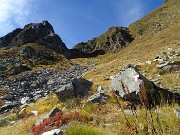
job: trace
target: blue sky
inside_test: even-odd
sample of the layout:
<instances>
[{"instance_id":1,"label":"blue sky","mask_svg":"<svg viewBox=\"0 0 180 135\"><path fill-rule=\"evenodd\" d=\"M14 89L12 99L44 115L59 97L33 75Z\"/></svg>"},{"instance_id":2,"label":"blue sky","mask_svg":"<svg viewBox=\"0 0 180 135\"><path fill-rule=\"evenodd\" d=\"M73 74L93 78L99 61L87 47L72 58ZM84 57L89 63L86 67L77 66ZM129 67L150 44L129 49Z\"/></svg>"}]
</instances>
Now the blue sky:
<instances>
[{"instance_id":1,"label":"blue sky","mask_svg":"<svg viewBox=\"0 0 180 135\"><path fill-rule=\"evenodd\" d=\"M133 22L141 18L147 14L152 10L156 8L162 4L166 0L0 0L0 37L5 35L13 30L18 27L23 28L24 25L33 22L41 22L44 20L48 20L53 26L55 31L61 38L68 48L70 48L77 43L86 41L98 36L105 32L109 27L114 26L127 26Z\"/></svg>"}]
</instances>

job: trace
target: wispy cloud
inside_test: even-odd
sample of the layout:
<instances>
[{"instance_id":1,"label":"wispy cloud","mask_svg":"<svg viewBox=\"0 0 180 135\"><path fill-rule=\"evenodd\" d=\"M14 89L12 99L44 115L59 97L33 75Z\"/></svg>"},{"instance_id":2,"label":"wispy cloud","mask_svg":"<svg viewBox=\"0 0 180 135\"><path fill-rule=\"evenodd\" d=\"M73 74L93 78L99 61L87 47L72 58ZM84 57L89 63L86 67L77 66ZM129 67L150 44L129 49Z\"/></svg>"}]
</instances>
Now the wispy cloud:
<instances>
[{"instance_id":1,"label":"wispy cloud","mask_svg":"<svg viewBox=\"0 0 180 135\"><path fill-rule=\"evenodd\" d=\"M122 25L127 26L133 22L138 20L139 19L144 16L145 12L145 10L143 6L143 1L141 0L121 0L119 3L119 21L121 24Z\"/></svg>"},{"instance_id":2,"label":"wispy cloud","mask_svg":"<svg viewBox=\"0 0 180 135\"><path fill-rule=\"evenodd\" d=\"M30 16L30 15L32 12L32 2L33 4L34 0L0 0L0 37L6 34L11 31L17 27L23 26L26 23L31 19Z\"/></svg>"}]
</instances>

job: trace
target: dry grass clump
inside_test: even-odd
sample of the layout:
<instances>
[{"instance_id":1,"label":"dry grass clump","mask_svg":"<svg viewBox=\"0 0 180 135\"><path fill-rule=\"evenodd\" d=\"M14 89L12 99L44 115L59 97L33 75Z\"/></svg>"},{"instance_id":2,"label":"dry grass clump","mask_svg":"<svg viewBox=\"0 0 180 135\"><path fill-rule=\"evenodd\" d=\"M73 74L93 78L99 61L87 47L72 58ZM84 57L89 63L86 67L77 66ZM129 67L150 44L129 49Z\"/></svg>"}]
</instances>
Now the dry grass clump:
<instances>
[{"instance_id":1,"label":"dry grass clump","mask_svg":"<svg viewBox=\"0 0 180 135\"><path fill-rule=\"evenodd\" d=\"M163 86L166 88L171 88L169 89L174 90L175 86L179 86L180 84L180 75L175 72L170 72L172 73L169 73L162 75L159 77L162 81L161 81Z\"/></svg>"},{"instance_id":2,"label":"dry grass clump","mask_svg":"<svg viewBox=\"0 0 180 135\"><path fill-rule=\"evenodd\" d=\"M32 107L28 106L26 108L26 114L32 113L30 112L32 111L38 111L39 114L43 114L50 111L51 109L55 107L61 109L63 104L63 103L60 102L56 95L56 94L51 93L51 95L50 93L47 97L43 98L40 99L36 101Z\"/></svg>"},{"instance_id":3,"label":"dry grass clump","mask_svg":"<svg viewBox=\"0 0 180 135\"><path fill-rule=\"evenodd\" d=\"M26 120L21 120L17 122L11 126L3 127L0 128L0 134L3 135L31 135L32 133L31 134L31 129L33 125L38 118L37 116L32 116L34 117L31 117Z\"/></svg>"},{"instance_id":4,"label":"dry grass clump","mask_svg":"<svg viewBox=\"0 0 180 135\"><path fill-rule=\"evenodd\" d=\"M70 126L70 127L65 134L66 135L108 135L108 134L107 131L106 133L104 129L91 126L87 125L84 125L74 124Z\"/></svg>"}]
</instances>

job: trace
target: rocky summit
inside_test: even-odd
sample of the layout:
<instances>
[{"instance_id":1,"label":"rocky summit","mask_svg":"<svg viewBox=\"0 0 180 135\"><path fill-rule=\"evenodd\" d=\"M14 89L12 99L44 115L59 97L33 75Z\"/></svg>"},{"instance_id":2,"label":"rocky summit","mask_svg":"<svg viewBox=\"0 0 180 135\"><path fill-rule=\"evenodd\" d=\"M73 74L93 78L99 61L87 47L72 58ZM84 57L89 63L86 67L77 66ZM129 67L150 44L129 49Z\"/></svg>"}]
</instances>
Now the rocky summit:
<instances>
[{"instance_id":1,"label":"rocky summit","mask_svg":"<svg viewBox=\"0 0 180 135\"><path fill-rule=\"evenodd\" d=\"M32 23L28 24L22 29L17 29L0 38L0 47L6 47L11 48L16 46L20 46L24 45L28 43L37 43L55 51L63 55L68 58L72 55L71 54L69 50L66 46L62 41L60 37L56 34L55 33L51 24L47 21L43 21L42 23Z\"/></svg>"}]
</instances>

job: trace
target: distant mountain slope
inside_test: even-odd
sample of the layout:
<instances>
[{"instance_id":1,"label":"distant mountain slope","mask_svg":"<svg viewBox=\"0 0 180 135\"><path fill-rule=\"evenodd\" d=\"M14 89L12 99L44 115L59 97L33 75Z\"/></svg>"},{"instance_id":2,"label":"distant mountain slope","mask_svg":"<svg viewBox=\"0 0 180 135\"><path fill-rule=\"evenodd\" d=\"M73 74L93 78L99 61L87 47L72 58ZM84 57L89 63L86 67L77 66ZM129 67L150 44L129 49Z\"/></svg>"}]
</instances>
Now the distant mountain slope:
<instances>
[{"instance_id":1,"label":"distant mountain slope","mask_svg":"<svg viewBox=\"0 0 180 135\"><path fill-rule=\"evenodd\" d=\"M133 39L131 35L129 33L128 28L124 27L110 27L107 32L98 37L93 39L86 42L78 43L80 44L75 45L73 49L77 49L84 52L88 53L93 52L99 50L101 50L105 52L116 52L120 50L122 48L130 43Z\"/></svg>"},{"instance_id":2,"label":"distant mountain slope","mask_svg":"<svg viewBox=\"0 0 180 135\"><path fill-rule=\"evenodd\" d=\"M156 33L173 25L175 25L178 23L180 23L180 0L166 0L166 2L161 6L151 12L143 18L133 23L128 27L130 31L131 34L136 38L140 38L154 35Z\"/></svg>"},{"instance_id":3,"label":"distant mountain slope","mask_svg":"<svg viewBox=\"0 0 180 135\"><path fill-rule=\"evenodd\" d=\"M63 55L68 58L71 56L69 49L66 46L62 41L60 37L56 34L55 34L52 26L48 21L44 21L41 23L32 23L27 25L22 29L17 29L10 33L9 33L5 36L0 38L0 48L5 47L6 47L10 48L24 45L28 43L36 43L42 45L59 53Z\"/></svg>"},{"instance_id":4,"label":"distant mountain slope","mask_svg":"<svg viewBox=\"0 0 180 135\"><path fill-rule=\"evenodd\" d=\"M135 39L139 38L140 39L144 37L146 38L151 36L158 32L163 30L169 27L177 24L180 23L180 0L166 0L166 2L161 6L156 9L143 18L131 24L128 28L124 27L113 27L109 28L109 30L100 36L89 41L80 43L76 45L75 45L73 49L75 49L88 53L99 50L103 50L105 53L110 52L117 52L122 48L126 46L133 41L134 37Z\"/></svg>"}]
</instances>

